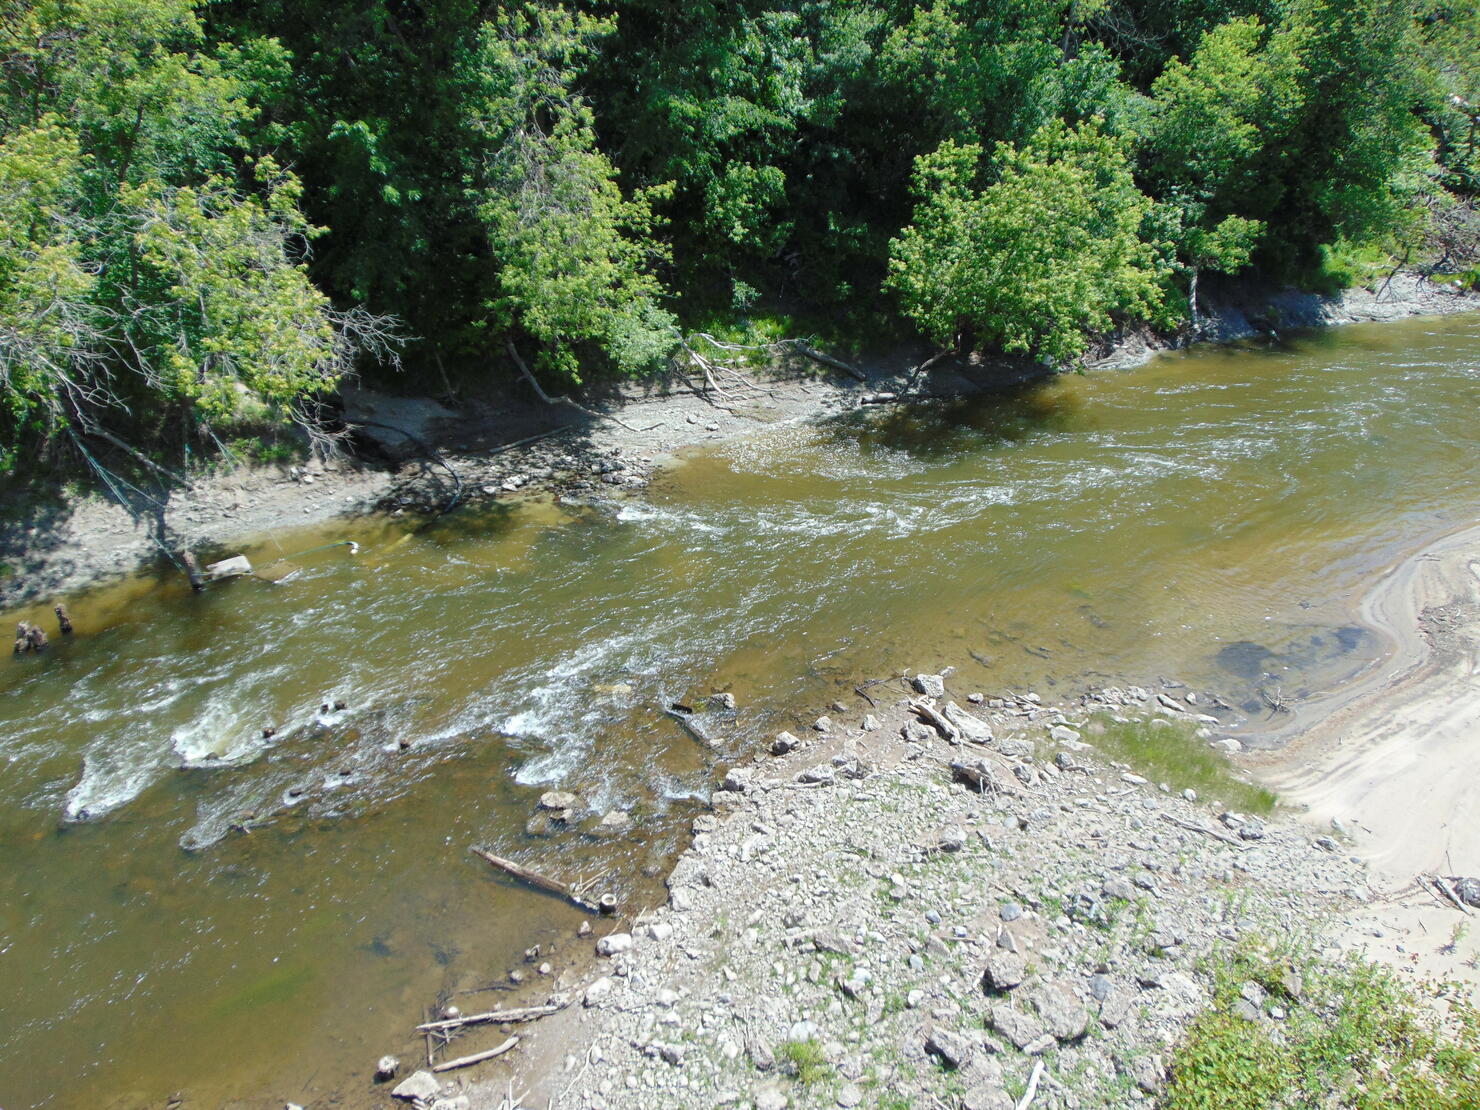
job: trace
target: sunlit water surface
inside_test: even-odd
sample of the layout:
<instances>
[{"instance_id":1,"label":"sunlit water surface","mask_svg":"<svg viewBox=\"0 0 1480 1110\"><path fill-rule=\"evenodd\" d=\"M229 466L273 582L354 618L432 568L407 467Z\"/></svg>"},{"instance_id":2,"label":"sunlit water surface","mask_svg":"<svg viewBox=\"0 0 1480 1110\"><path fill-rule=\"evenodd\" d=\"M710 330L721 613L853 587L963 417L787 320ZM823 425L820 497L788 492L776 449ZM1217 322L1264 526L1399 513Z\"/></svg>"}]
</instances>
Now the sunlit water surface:
<instances>
[{"instance_id":1,"label":"sunlit water surface","mask_svg":"<svg viewBox=\"0 0 1480 1110\"><path fill-rule=\"evenodd\" d=\"M703 804L719 766L837 699L866 708L851 690L861 678L955 663L957 690L1069 692L1100 681L1175 678L1219 693L1255 718L1261 682L1294 694L1338 681L1372 662L1377 646L1350 618L1352 598L1372 572L1424 538L1476 519L1480 319L1352 327L1272 347L1201 351L1127 371L1065 376L1000 397L786 429L688 458L640 500L591 506L532 502L416 525L398 520L271 537L247 551L259 566L288 554L303 572L280 585L244 579L192 597L175 577L137 579L71 599L78 636L0 667L0 1106L159 1106L179 1091L188 1105L270 1107L337 1094L343 1106L368 1102L372 1061L387 1050L415 1057L410 1028L439 997L473 1008L515 997L495 989L535 942L558 967L578 951L576 910L508 885L466 851L475 842L569 878L599 873L632 904L651 898L683 825ZM712 719L718 750L700 746L660 706L727 688L740 700L738 720ZM555 785L581 793L584 824L544 839L525 832L540 790ZM635 812L634 831L614 841L586 835L594 819L615 806ZM342 546L297 553L348 536L362 545L356 558ZM8 619L51 620L40 608Z\"/></svg>"}]
</instances>

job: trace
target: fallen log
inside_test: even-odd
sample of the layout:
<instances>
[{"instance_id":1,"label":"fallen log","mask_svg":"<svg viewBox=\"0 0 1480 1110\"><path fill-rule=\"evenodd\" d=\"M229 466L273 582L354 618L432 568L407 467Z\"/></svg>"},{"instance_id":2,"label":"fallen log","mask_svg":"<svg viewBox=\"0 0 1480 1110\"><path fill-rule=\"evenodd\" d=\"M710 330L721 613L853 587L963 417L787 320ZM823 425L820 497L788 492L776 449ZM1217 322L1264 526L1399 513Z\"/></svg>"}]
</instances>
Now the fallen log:
<instances>
[{"instance_id":1,"label":"fallen log","mask_svg":"<svg viewBox=\"0 0 1480 1110\"><path fill-rule=\"evenodd\" d=\"M962 741L961 730L953 723L924 699L914 699L909 702L908 708L933 726L949 741L958 744Z\"/></svg>"},{"instance_id":2,"label":"fallen log","mask_svg":"<svg viewBox=\"0 0 1480 1110\"><path fill-rule=\"evenodd\" d=\"M1471 914L1471 910L1460 897L1458 893L1454 890L1440 877L1436 875L1419 875L1420 882L1426 879L1443 897L1467 916Z\"/></svg>"},{"instance_id":3,"label":"fallen log","mask_svg":"<svg viewBox=\"0 0 1480 1110\"><path fill-rule=\"evenodd\" d=\"M493 1049L459 1058L436 1065L432 1068L433 1072L440 1073L473 1065L501 1055L516 1046L521 1039L515 1035L510 1037L501 1044Z\"/></svg>"},{"instance_id":4,"label":"fallen log","mask_svg":"<svg viewBox=\"0 0 1480 1110\"><path fill-rule=\"evenodd\" d=\"M866 374L849 364L815 349L804 343L797 342L792 345L800 354L822 364L841 371L860 382L868 381Z\"/></svg>"},{"instance_id":5,"label":"fallen log","mask_svg":"<svg viewBox=\"0 0 1480 1110\"><path fill-rule=\"evenodd\" d=\"M608 912L604 909L605 897L601 903L591 901L567 884L544 875L483 849L474 846L469 850L497 868L541 890L563 897L578 907L594 914Z\"/></svg>"},{"instance_id":6,"label":"fallen log","mask_svg":"<svg viewBox=\"0 0 1480 1110\"><path fill-rule=\"evenodd\" d=\"M521 1023L535 1020L558 1012L569 1005L569 999L544 1005L492 1011L442 1020L426 1022L417 1026L416 1031L421 1032L444 1031L474 1024L493 1023Z\"/></svg>"}]
</instances>

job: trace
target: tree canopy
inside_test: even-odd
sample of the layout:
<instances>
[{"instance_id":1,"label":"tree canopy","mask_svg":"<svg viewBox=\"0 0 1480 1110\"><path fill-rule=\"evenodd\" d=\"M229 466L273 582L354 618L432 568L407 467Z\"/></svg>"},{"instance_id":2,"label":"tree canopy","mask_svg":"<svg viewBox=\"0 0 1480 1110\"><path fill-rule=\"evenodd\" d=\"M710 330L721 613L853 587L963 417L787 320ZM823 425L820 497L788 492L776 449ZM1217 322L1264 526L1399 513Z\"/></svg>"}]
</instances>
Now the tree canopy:
<instances>
[{"instance_id":1,"label":"tree canopy","mask_svg":"<svg viewBox=\"0 0 1480 1110\"><path fill-rule=\"evenodd\" d=\"M685 327L770 313L829 320L840 331L875 328L1071 361L1100 333L1140 321L1195 316L1199 275L1255 272L1261 280L1326 285L1353 278L1341 260L1359 254L1474 271L1480 123L1480 13L1470 0L851 0L347 0L14 0L0 18L0 457L8 465L122 426L174 444L293 418L312 426L317 401L352 369L382 381L404 348L405 387L435 389L450 376L492 396L517 387L505 350L522 351L548 387L660 369Z\"/></svg>"}]
</instances>

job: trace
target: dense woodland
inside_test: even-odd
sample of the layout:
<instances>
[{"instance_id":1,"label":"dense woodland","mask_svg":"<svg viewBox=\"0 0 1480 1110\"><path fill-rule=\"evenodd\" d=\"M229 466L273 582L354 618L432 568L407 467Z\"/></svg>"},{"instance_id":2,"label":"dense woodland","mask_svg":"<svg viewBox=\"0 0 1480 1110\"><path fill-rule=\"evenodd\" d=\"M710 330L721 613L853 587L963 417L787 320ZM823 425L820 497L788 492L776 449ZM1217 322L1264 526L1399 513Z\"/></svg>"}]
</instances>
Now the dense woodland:
<instances>
[{"instance_id":1,"label":"dense woodland","mask_svg":"<svg viewBox=\"0 0 1480 1110\"><path fill-rule=\"evenodd\" d=\"M7 469L118 452L209 451L231 436L293 420L312 428L346 372L430 393L452 386L493 400L521 389L515 355L554 393L601 378L659 372L687 334L893 336L1073 363L1095 336L1138 322L1175 330L1191 318L1198 281L1235 274L1332 289L1414 264L1473 279L1480 109L1480 0L629 0L597 2L438 0L5 0L0 18L0 460Z\"/></svg>"}]
</instances>

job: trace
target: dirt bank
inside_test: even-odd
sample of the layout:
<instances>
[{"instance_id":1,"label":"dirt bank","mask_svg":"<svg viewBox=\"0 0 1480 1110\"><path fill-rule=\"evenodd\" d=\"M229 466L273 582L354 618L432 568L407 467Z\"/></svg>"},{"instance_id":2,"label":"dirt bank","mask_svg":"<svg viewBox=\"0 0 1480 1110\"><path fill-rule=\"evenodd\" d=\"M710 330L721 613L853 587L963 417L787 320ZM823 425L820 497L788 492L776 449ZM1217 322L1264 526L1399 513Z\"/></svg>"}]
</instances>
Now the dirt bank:
<instances>
[{"instance_id":1,"label":"dirt bank","mask_svg":"<svg viewBox=\"0 0 1480 1110\"><path fill-rule=\"evenodd\" d=\"M519 495L533 488L552 487L579 495L643 488L650 470L684 449L750 435L767 427L822 418L901 392L907 371L925 352L899 351L885 357L856 359L863 381L797 353L769 369L722 382L722 394L682 377L626 385L591 403L591 413L508 400L495 407L467 397L455 400L397 399L357 390L346 390L346 417L360 428L365 450L359 458L300 466L245 464L194 475L188 486L149 490L128 510L98 494L7 491L7 511L0 525L0 608L46 600L152 565L168 566L165 550L192 549L212 558L267 532L374 512L419 512ZM1381 295L1361 288L1332 299L1293 293L1234 297L1209 305L1197 340L1226 341L1293 327L1308 327L1480 309L1480 298L1401 274ZM1046 372L1025 360L944 360L917 383L913 396L951 396L996 389ZM1133 364L1188 340L1139 333L1116 338L1089 365L1105 368Z\"/></svg>"}]
</instances>

